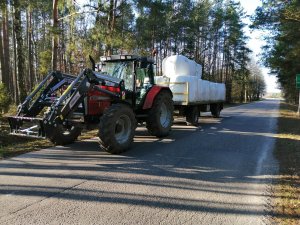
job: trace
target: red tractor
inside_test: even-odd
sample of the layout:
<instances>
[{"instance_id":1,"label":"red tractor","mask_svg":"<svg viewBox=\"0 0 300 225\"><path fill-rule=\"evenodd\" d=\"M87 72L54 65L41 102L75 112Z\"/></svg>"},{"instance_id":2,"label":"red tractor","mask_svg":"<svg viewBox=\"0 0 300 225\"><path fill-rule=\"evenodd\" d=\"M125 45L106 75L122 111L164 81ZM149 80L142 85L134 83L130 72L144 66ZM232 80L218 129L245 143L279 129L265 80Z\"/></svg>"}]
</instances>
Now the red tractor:
<instances>
[{"instance_id":1,"label":"red tractor","mask_svg":"<svg viewBox=\"0 0 300 225\"><path fill-rule=\"evenodd\" d=\"M99 141L100 145L105 151L116 154L127 150L133 141L134 134L137 124L146 122L146 126L150 134L159 137L167 136L169 134L173 120L173 109L172 93L168 87L155 85L154 80L153 60L146 57L141 57L133 55L111 55L113 56L102 57L99 66L100 72L95 72L94 69L84 69L77 77L56 71L50 73L34 90L19 107L17 115L8 118L11 130L11 134L22 136L27 136L47 138L57 145L65 145L74 142L81 133L83 129L99 129Z\"/></svg>"}]
</instances>

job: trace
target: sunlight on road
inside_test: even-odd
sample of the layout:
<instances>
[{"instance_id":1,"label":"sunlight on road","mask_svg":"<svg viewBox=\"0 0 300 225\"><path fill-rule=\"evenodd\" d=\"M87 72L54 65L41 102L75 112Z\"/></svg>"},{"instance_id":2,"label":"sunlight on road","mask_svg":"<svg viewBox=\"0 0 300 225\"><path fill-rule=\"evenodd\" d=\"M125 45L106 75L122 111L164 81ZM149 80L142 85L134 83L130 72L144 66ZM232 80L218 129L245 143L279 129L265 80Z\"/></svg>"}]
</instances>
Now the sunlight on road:
<instances>
[{"instance_id":1,"label":"sunlight on road","mask_svg":"<svg viewBox=\"0 0 300 225\"><path fill-rule=\"evenodd\" d=\"M300 141L300 135L288 134L279 134L269 133L251 132L234 131L230 130L222 130L217 132L222 133L226 133L242 135L257 136L261 136L275 138L285 139L296 140Z\"/></svg>"}]
</instances>

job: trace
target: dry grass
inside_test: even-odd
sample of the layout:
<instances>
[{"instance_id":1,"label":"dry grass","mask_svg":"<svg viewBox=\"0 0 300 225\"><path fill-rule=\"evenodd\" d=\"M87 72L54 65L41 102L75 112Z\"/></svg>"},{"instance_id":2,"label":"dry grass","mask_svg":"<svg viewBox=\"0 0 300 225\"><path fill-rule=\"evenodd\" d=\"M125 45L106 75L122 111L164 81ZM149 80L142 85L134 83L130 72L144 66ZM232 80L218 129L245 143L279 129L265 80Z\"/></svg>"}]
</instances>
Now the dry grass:
<instances>
[{"instance_id":1,"label":"dry grass","mask_svg":"<svg viewBox=\"0 0 300 225\"><path fill-rule=\"evenodd\" d=\"M1 117L0 118L0 159L3 158L7 158L11 157L25 153L51 147L54 146L51 142L46 139L37 139L15 136L9 135L9 126L5 118ZM89 139L95 137L97 137L97 130L93 130L91 131L83 131L81 136L79 136L79 140Z\"/></svg>"},{"instance_id":2,"label":"dry grass","mask_svg":"<svg viewBox=\"0 0 300 225\"><path fill-rule=\"evenodd\" d=\"M278 182L274 187L274 199L273 203L274 209L274 220L277 224L296 225L300 224L300 118L296 115L297 107L286 103L281 103L280 112L280 117L278 121L278 132L276 144L275 155L279 162L280 168L280 178Z\"/></svg>"},{"instance_id":3,"label":"dry grass","mask_svg":"<svg viewBox=\"0 0 300 225\"><path fill-rule=\"evenodd\" d=\"M90 139L96 137L98 137L98 130L91 130L87 131L83 130L82 133L78 138L78 140Z\"/></svg>"},{"instance_id":4,"label":"dry grass","mask_svg":"<svg viewBox=\"0 0 300 225\"><path fill-rule=\"evenodd\" d=\"M53 146L53 144L48 141L44 139L35 139L23 137L20 137L9 135L9 126L5 118L1 117L0 118L0 159L3 158L11 157L28 152L29 152Z\"/></svg>"}]
</instances>

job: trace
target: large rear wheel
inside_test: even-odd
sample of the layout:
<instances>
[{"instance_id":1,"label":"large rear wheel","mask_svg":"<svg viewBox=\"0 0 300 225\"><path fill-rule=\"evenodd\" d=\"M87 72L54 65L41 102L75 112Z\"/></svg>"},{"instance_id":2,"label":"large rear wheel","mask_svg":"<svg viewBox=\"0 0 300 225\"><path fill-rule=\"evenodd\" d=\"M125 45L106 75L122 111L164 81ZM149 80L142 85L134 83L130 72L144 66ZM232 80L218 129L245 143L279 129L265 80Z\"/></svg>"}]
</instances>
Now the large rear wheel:
<instances>
[{"instance_id":1,"label":"large rear wheel","mask_svg":"<svg viewBox=\"0 0 300 225\"><path fill-rule=\"evenodd\" d=\"M163 137L168 135L171 129L171 127L173 123L173 113L174 109L171 92L165 91L161 91L156 97L154 101L151 109L150 109L146 123L146 126L150 134L159 137Z\"/></svg>"},{"instance_id":2,"label":"large rear wheel","mask_svg":"<svg viewBox=\"0 0 300 225\"><path fill-rule=\"evenodd\" d=\"M117 154L126 151L130 146L133 141L134 133L136 127L136 123L134 114L132 110L129 106L122 104L114 104L108 108L104 113L100 120L99 135L100 140L99 143L102 148L106 151L113 154Z\"/></svg>"}]
</instances>

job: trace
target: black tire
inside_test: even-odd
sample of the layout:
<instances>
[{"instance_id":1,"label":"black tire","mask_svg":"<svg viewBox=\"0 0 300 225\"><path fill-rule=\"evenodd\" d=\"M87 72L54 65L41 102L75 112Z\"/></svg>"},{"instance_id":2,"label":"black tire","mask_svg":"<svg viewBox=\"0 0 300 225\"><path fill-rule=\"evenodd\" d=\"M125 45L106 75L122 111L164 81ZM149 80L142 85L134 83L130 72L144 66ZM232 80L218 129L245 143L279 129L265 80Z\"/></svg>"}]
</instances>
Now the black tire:
<instances>
[{"instance_id":1,"label":"black tire","mask_svg":"<svg viewBox=\"0 0 300 225\"><path fill-rule=\"evenodd\" d=\"M210 105L210 109L211 113L214 118L219 118L220 116L221 108L220 104L216 103L217 104L212 104Z\"/></svg>"},{"instance_id":2,"label":"black tire","mask_svg":"<svg viewBox=\"0 0 300 225\"><path fill-rule=\"evenodd\" d=\"M127 150L130 146L133 141L134 134L136 126L136 122L134 114L132 109L128 106L124 104L114 104L107 109L106 109L100 120L100 125L98 134L100 139L99 142L100 146L107 152L114 154L118 154L123 152Z\"/></svg>"},{"instance_id":3,"label":"black tire","mask_svg":"<svg viewBox=\"0 0 300 225\"><path fill-rule=\"evenodd\" d=\"M198 106L190 106L192 107L188 107L186 111L186 121L187 125L198 126L199 114L199 110Z\"/></svg>"},{"instance_id":4,"label":"black tire","mask_svg":"<svg viewBox=\"0 0 300 225\"><path fill-rule=\"evenodd\" d=\"M60 124L59 123L56 127L52 126L49 125L44 127L46 136L50 141L56 145L65 145L73 143L78 137L81 134L82 128L76 127L77 126L72 126L66 127Z\"/></svg>"},{"instance_id":5,"label":"black tire","mask_svg":"<svg viewBox=\"0 0 300 225\"><path fill-rule=\"evenodd\" d=\"M161 91L156 97L154 101L151 109L150 109L146 123L146 126L150 134L158 137L162 137L166 136L170 133L171 127L173 123L173 115L174 109L172 97L171 93L167 91Z\"/></svg>"}]
</instances>

